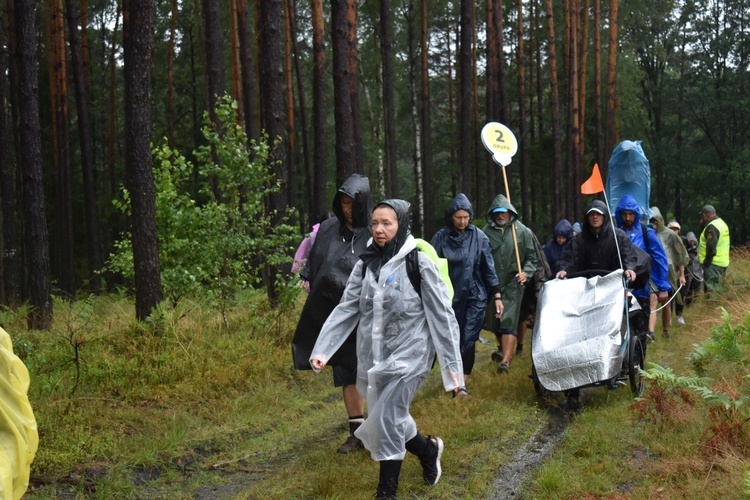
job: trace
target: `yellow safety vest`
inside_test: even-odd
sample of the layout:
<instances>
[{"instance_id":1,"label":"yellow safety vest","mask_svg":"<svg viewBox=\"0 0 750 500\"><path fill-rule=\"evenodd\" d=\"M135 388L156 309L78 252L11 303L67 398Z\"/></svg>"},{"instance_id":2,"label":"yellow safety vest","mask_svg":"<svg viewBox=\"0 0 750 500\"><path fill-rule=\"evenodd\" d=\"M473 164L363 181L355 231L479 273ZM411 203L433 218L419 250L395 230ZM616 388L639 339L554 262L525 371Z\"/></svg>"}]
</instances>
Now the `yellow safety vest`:
<instances>
[{"instance_id":1,"label":"yellow safety vest","mask_svg":"<svg viewBox=\"0 0 750 500\"><path fill-rule=\"evenodd\" d=\"M714 225L719 232L719 236L716 247L716 254L712 260L712 264L721 267L727 267L729 264L730 238L729 229L726 223L721 218L717 218L710 221L706 226L700 236L699 249L699 257L701 264L705 260L706 254L706 246L705 231L710 225Z\"/></svg>"}]
</instances>

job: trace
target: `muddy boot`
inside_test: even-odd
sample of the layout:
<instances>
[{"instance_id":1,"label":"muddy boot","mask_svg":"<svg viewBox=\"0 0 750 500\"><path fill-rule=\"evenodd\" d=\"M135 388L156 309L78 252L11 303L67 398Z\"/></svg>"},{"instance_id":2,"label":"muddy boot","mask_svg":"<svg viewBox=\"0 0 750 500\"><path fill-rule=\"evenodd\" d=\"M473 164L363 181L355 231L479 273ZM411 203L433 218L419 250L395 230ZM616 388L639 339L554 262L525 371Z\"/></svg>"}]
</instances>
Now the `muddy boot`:
<instances>
[{"instance_id":1,"label":"muddy boot","mask_svg":"<svg viewBox=\"0 0 750 500\"><path fill-rule=\"evenodd\" d=\"M345 454L356 451L364 449L364 445L362 441L356 437L351 434L344 443L337 449L338 453Z\"/></svg>"}]
</instances>

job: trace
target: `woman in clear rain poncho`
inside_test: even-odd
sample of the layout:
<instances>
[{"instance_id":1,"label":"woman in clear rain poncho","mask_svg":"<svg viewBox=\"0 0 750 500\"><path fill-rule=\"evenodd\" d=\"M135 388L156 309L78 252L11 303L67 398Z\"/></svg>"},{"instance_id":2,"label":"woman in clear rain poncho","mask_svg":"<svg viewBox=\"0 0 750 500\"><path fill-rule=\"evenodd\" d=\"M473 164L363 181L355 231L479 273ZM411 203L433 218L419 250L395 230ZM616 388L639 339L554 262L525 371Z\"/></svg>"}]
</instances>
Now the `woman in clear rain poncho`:
<instances>
[{"instance_id":1,"label":"woman in clear rain poncho","mask_svg":"<svg viewBox=\"0 0 750 500\"><path fill-rule=\"evenodd\" d=\"M435 264L423 254L417 253L421 282L421 298L409 280L406 268L406 257L417 246L409 231L409 203L403 200L384 200L376 206L372 218L372 240L351 273L341 301L328 318L312 351L310 362L315 371L323 369L331 356L357 327L357 390L366 397L369 416L354 434L364 442L373 459L381 463L377 498L395 498L402 461L407 450L420 458L425 482L436 485L441 475L440 460L444 442L437 437L428 438L418 432L416 423L408 411L417 390L429 373L436 353L445 389L456 391L463 387L463 370L459 348L459 330L447 291Z\"/></svg>"}]
</instances>

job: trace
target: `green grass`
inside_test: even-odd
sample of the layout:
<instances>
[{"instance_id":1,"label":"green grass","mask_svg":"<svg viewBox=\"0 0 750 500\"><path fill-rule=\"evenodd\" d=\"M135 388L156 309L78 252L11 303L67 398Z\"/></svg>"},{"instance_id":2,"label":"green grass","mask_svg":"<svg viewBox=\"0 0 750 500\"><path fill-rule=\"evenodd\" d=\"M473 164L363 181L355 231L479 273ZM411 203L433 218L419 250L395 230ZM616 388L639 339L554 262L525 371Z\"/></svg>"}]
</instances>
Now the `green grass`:
<instances>
[{"instance_id":1,"label":"green grass","mask_svg":"<svg viewBox=\"0 0 750 500\"><path fill-rule=\"evenodd\" d=\"M303 297L294 311L270 312L264 296L258 293L239 297L239 305L229 313L229 330L224 329L222 318L198 302L185 302L153 324L136 323L131 299L107 295L72 305L56 302L55 324L52 332L25 331L22 314L2 313L0 319L31 374L30 397L40 431L40 446L32 467L32 475L54 478L75 478L74 484L37 485L26 498L339 498L372 498L379 468L365 451L344 457L335 451L348 434L340 389L333 388L330 369L318 374L292 369L290 344ZM647 496L682 497L735 497L746 488L747 456L727 451L709 456L701 447L711 425L708 406L696 396L696 405L673 421L656 422L634 419L630 389L595 388L583 392L584 409L572 418L552 456L523 482L521 497L546 499ZM495 344L490 333L482 333L492 343L478 345L477 361L470 383L471 399L453 399L444 392L435 369L415 398L411 411L424 434L440 435L446 442L442 479L436 487L424 486L418 461L408 456L403 466L399 494L405 498L486 498L502 492L495 483L498 473L550 418L549 407L562 401L560 393L539 401L528 377L530 344L525 359L515 359L508 375L498 376L489 356ZM696 343L703 343L722 320L716 308L722 304L738 323L746 320L749 302L742 285L750 280L750 259L734 259L729 277L729 291L720 298L699 301L686 310L687 325L672 327L672 340L649 345L647 360L673 369L677 375L695 376L686 357ZM747 374L746 361L708 363L705 375L747 392L741 375ZM76 345L79 353L79 366L72 361Z\"/></svg>"}]
</instances>

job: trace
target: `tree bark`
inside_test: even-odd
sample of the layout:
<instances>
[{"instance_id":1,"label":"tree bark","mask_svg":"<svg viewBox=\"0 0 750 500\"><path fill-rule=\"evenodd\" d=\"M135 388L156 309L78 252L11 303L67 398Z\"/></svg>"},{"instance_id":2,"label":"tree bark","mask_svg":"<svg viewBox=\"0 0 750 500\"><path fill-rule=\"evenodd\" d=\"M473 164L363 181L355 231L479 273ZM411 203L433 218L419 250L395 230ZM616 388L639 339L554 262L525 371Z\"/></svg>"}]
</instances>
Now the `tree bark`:
<instances>
[{"instance_id":1,"label":"tree bark","mask_svg":"<svg viewBox=\"0 0 750 500\"><path fill-rule=\"evenodd\" d=\"M307 117L307 109L303 78L300 65L300 59L297 41L296 6L296 0L287 0L287 6L292 54L296 77L300 119L301 123L303 169L306 178L310 174L312 167L310 156L309 125ZM317 217L312 209L312 201L310 196L306 196L308 203L308 211L310 215L310 222L314 221ZM312 187L308 184L308 193L312 191Z\"/></svg>"},{"instance_id":2,"label":"tree bark","mask_svg":"<svg viewBox=\"0 0 750 500\"><path fill-rule=\"evenodd\" d=\"M6 60L4 51L0 51L0 195L2 214L2 247L3 255L2 278L2 304L15 308L21 301L20 275L21 265L17 232L18 215L16 189L16 168L14 160L13 149L9 140L10 132L7 119L9 110L7 103L11 101L8 91L8 86ZM0 45L5 41L4 31L5 24L0 21ZM8 45L10 54L16 49L9 41Z\"/></svg>"},{"instance_id":3,"label":"tree bark","mask_svg":"<svg viewBox=\"0 0 750 500\"><path fill-rule=\"evenodd\" d=\"M595 162L605 169L604 174L606 174L606 163L603 156L602 145L603 140L602 135L604 125L602 119L602 91L601 58L601 0L594 0L594 68L594 104L595 108L594 113L595 145Z\"/></svg>"},{"instance_id":4,"label":"tree bark","mask_svg":"<svg viewBox=\"0 0 750 500\"><path fill-rule=\"evenodd\" d=\"M65 38L62 0L52 0L45 3L48 71L52 112L53 159L55 194L53 253L53 274L57 279L57 285L66 298L73 298L75 294L74 236L73 227L71 170L70 161L70 133L68 99L68 64Z\"/></svg>"},{"instance_id":5,"label":"tree bark","mask_svg":"<svg viewBox=\"0 0 750 500\"><path fill-rule=\"evenodd\" d=\"M616 82L617 60L618 26L618 8L619 4L618 0L610 0L610 24L608 58L607 95L606 128L604 159L605 168L604 175L608 172L608 160L611 153L615 146L617 133L616 128Z\"/></svg>"},{"instance_id":6,"label":"tree bark","mask_svg":"<svg viewBox=\"0 0 750 500\"><path fill-rule=\"evenodd\" d=\"M83 54L78 28L78 18L84 19L79 13L74 0L66 0L67 19L73 76L75 91L78 122L85 211L87 234L88 262L88 276L89 290L94 293L99 293L101 289L101 278L99 272L102 266L100 247L98 212L96 202L96 191L94 165L93 142L91 125L90 94L84 67Z\"/></svg>"},{"instance_id":7,"label":"tree bark","mask_svg":"<svg viewBox=\"0 0 750 500\"><path fill-rule=\"evenodd\" d=\"M14 5L15 22L14 27L17 51L14 55L18 74L19 132L19 163L22 167L23 205L24 219L25 249L28 273L29 302L33 308L29 317L29 328L34 329L49 329L52 323L53 309L50 290L50 270L47 225L45 217L45 201L42 169L41 136L39 117L38 71L35 17L36 0L15 0Z\"/></svg>"},{"instance_id":8,"label":"tree bark","mask_svg":"<svg viewBox=\"0 0 750 500\"><path fill-rule=\"evenodd\" d=\"M392 38L389 0L380 0L380 42L383 82L383 118L384 124L386 172L387 180L386 184L389 196L399 198L399 185L397 167L396 131L395 108L393 90L394 80L393 69Z\"/></svg>"},{"instance_id":9,"label":"tree bark","mask_svg":"<svg viewBox=\"0 0 750 500\"><path fill-rule=\"evenodd\" d=\"M158 247L158 237L155 212L155 190L150 146L151 116L151 80L153 43L152 34L153 0L123 0L123 34L125 90L125 149L126 185L130 194L132 215L132 240L136 295L136 317L142 321L146 319L163 298Z\"/></svg>"},{"instance_id":10,"label":"tree bark","mask_svg":"<svg viewBox=\"0 0 750 500\"><path fill-rule=\"evenodd\" d=\"M562 153L560 126L558 80L557 75L556 46L554 24L553 0L546 0L547 31L548 45L548 64L550 75L550 101L551 117L552 139L553 145L552 172L553 212L555 220L559 220L565 216L565 210L563 204L563 194L561 188L563 184Z\"/></svg>"},{"instance_id":11,"label":"tree bark","mask_svg":"<svg viewBox=\"0 0 750 500\"><path fill-rule=\"evenodd\" d=\"M274 215L273 222L278 225L289 204L287 193L288 165L286 155L288 138L284 121L284 100L283 37L282 28L283 6L282 0L265 0L260 3L259 18L261 29L259 33L262 50L258 53L261 70L261 101L263 105L262 122L272 144L272 159L274 163L274 173L280 184L279 191L270 195L270 208ZM265 278L270 307L276 307L278 296L276 276L280 269L268 266L266 270Z\"/></svg>"},{"instance_id":12,"label":"tree bark","mask_svg":"<svg viewBox=\"0 0 750 500\"><path fill-rule=\"evenodd\" d=\"M347 37L349 54L349 72L350 94L355 155L356 164L355 167L357 173L364 173L364 148L362 138L362 123L359 93L359 53L357 32L358 22L357 0L348 0L347 5L347 15L348 33Z\"/></svg>"},{"instance_id":13,"label":"tree bark","mask_svg":"<svg viewBox=\"0 0 750 500\"><path fill-rule=\"evenodd\" d=\"M313 136L314 146L313 169L308 182L312 187L313 208L312 213L316 218L328 211L326 190L327 180L327 153L328 149L327 140L327 85L325 41L325 30L323 14L322 0L311 0L313 33L313 57L314 61L313 76Z\"/></svg>"},{"instance_id":14,"label":"tree bark","mask_svg":"<svg viewBox=\"0 0 750 500\"><path fill-rule=\"evenodd\" d=\"M352 113L348 37L347 0L331 0L333 71L334 103L336 164L336 185L340 186L351 174L355 173L356 163L356 151Z\"/></svg>"},{"instance_id":15,"label":"tree bark","mask_svg":"<svg viewBox=\"0 0 750 500\"><path fill-rule=\"evenodd\" d=\"M524 46L523 31L523 0L517 0L517 74L519 117L519 125L518 129L519 133L519 169L521 197L521 207L522 219L527 222L530 220L529 206L530 208L529 196L527 154L526 131L526 104Z\"/></svg>"},{"instance_id":16,"label":"tree bark","mask_svg":"<svg viewBox=\"0 0 750 500\"><path fill-rule=\"evenodd\" d=\"M252 37L250 35L250 23L248 17L248 11L247 2L238 0L237 7L238 25L237 23L240 55L242 86L242 102L244 121L246 134L249 139L257 141L260 137L259 126L259 116L257 102L257 89L254 60L253 55Z\"/></svg>"},{"instance_id":17,"label":"tree bark","mask_svg":"<svg viewBox=\"0 0 750 500\"><path fill-rule=\"evenodd\" d=\"M296 190L296 125L295 121L293 73L291 29L291 22L288 18L292 15L287 0L282 0L282 18L284 64L283 69L285 96L285 108L287 140L285 145L286 149L287 167L286 171L288 176L286 184L287 190L286 196L287 200L295 200Z\"/></svg>"},{"instance_id":18,"label":"tree bark","mask_svg":"<svg viewBox=\"0 0 750 500\"><path fill-rule=\"evenodd\" d=\"M458 54L458 77L459 99L458 113L459 143L459 166L464 167L472 165L471 145L474 138L471 133L472 105L473 99L472 58L472 45L474 28L473 9L473 2L469 0L461 0L459 53ZM458 190L465 193L472 200L473 177L471 168L460 168L458 174Z\"/></svg>"},{"instance_id":19,"label":"tree bark","mask_svg":"<svg viewBox=\"0 0 750 500\"><path fill-rule=\"evenodd\" d=\"M421 68L420 75L421 82L420 86L421 140L421 156L423 168L423 185L425 218L424 227L425 235L433 235L439 227L435 219L436 212L435 207L435 192L433 170L431 133L431 112L428 39L429 35L428 26L428 5L427 0L421 0L420 59Z\"/></svg>"},{"instance_id":20,"label":"tree bark","mask_svg":"<svg viewBox=\"0 0 750 500\"><path fill-rule=\"evenodd\" d=\"M212 123L218 124L215 109L218 101L226 91L222 29L220 4L218 0L202 0L203 12L204 41L207 77L208 109L209 116Z\"/></svg>"}]
</instances>

